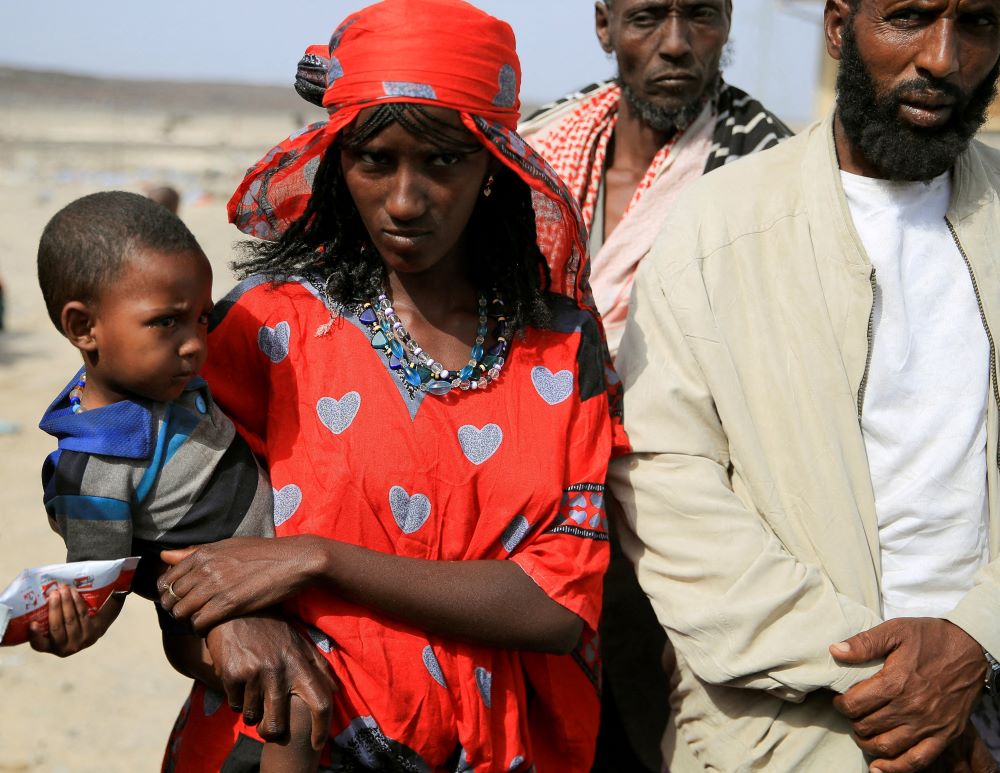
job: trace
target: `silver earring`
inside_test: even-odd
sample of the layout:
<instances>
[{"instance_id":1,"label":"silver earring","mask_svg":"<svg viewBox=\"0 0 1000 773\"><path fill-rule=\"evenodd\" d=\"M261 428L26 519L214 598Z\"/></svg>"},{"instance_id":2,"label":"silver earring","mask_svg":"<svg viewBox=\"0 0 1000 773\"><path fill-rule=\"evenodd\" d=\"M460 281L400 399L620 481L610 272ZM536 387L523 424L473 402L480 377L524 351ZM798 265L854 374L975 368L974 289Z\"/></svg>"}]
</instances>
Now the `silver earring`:
<instances>
[{"instance_id":1,"label":"silver earring","mask_svg":"<svg viewBox=\"0 0 1000 773\"><path fill-rule=\"evenodd\" d=\"M490 197L492 194L492 186L495 180L492 174L488 177L483 192L484 197Z\"/></svg>"}]
</instances>

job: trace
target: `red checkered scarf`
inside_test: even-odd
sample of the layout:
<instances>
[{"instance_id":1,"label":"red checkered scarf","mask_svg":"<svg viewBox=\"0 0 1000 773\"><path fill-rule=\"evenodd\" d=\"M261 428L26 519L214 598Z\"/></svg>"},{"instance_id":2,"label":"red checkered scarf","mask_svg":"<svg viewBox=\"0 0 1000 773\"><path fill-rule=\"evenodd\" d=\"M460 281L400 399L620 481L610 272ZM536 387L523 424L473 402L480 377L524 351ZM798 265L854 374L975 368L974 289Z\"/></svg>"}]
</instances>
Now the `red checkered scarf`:
<instances>
[{"instance_id":1,"label":"red checkered scarf","mask_svg":"<svg viewBox=\"0 0 1000 773\"><path fill-rule=\"evenodd\" d=\"M532 137L529 129L526 135L532 145L549 163L565 183L580 204L585 225L589 232L592 226L599 189L604 171L607 149L617 123L621 95L621 88L612 82L585 98L549 132L543 127L538 138ZM654 181L682 132L677 132L656 154L623 214L627 215Z\"/></svg>"}]
</instances>

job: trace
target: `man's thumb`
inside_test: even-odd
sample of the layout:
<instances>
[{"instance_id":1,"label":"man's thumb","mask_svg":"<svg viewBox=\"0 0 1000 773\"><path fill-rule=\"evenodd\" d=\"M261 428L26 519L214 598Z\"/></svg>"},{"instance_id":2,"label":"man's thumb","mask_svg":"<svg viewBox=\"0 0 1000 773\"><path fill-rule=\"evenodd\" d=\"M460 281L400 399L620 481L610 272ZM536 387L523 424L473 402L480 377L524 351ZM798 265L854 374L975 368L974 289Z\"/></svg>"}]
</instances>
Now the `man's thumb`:
<instances>
[{"instance_id":1,"label":"man's thumb","mask_svg":"<svg viewBox=\"0 0 1000 773\"><path fill-rule=\"evenodd\" d=\"M895 646L887 632L881 625L856 635L844 641L836 643L830 646L829 651L836 660L843 663L858 664L884 657L889 654Z\"/></svg>"}]
</instances>

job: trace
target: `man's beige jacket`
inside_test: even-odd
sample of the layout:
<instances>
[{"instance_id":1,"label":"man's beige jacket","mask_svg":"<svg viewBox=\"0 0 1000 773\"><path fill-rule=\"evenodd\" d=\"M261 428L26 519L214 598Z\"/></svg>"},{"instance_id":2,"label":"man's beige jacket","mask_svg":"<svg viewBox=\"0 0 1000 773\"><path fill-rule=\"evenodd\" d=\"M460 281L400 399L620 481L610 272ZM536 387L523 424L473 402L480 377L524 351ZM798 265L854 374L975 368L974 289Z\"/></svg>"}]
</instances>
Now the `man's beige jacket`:
<instances>
[{"instance_id":1,"label":"man's beige jacket","mask_svg":"<svg viewBox=\"0 0 1000 773\"><path fill-rule=\"evenodd\" d=\"M617 362L625 387L625 415L634 453L613 465L609 482L625 513L623 545L677 653L673 698L675 717L663 741L671 771L862 771L867 768L845 721L831 707L831 697L876 672L880 666L840 667L828 653L828 646L880 622L880 550L873 494L859 419L870 355L874 273L851 219L842 189L829 118L779 146L707 175L690 187L675 207L637 278L627 328ZM950 618L989 651L1000 654L1000 500L998 496L998 405L995 334L1000 333L1000 154L976 142L956 162L948 221L968 265L990 342L992 395L987 413L991 560Z\"/></svg>"}]
</instances>

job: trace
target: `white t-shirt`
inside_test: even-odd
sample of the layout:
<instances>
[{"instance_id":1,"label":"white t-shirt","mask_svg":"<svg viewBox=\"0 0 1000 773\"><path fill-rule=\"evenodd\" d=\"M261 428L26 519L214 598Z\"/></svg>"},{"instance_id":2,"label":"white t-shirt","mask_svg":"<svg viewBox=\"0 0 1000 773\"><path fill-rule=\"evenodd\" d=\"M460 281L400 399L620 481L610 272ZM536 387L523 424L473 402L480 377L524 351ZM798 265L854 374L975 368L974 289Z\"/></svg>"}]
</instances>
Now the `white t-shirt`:
<instances>
[{"instance_id":1,"label":"white t-shirt","mask_svg":"<svg viewBox=\"0 0 1000 773\"><path fill-rule=\"evenodd\" d=\"M975 573L989 560L986 463L986 415L989 396L989 346L969 271L944 219L952 189L948 172L928 182L890 182L840 172L853 220L876 273L872 352L861 422L875 496L881 549L883 614L886 619L904 616L944 616L972 586Z\"/></svg>"}]
</instances>

